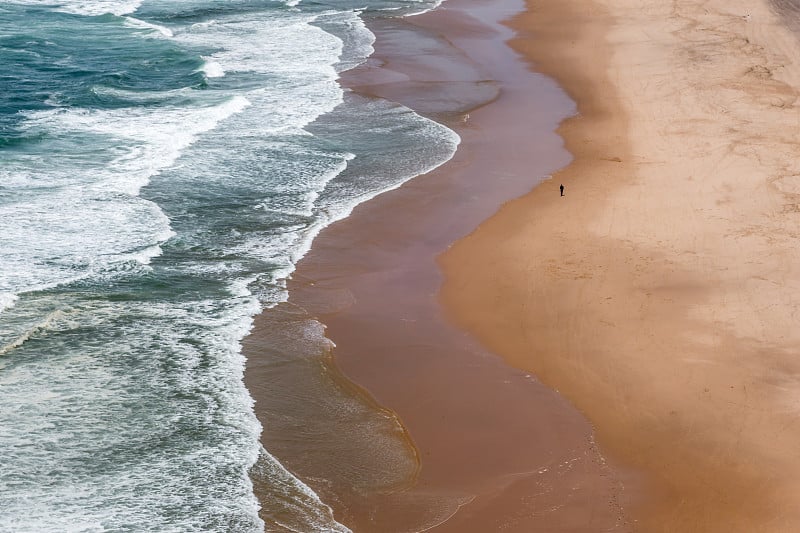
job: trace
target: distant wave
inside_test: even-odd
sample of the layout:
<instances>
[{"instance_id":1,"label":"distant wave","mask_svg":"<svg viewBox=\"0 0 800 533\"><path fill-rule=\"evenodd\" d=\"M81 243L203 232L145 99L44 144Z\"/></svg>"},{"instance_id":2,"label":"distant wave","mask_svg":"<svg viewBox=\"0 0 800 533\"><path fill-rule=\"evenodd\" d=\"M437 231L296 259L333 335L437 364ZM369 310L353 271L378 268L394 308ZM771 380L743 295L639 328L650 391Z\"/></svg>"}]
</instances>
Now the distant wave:
<instances>
[{"instance_id":1,"label":"distant wave","mask_svg":"<svg viewBox=\"0 0 800 533\"><path fill-rule=\"evenodd\" d=\"M11 3L16 4L42 6L52 6L61 11L74 14L92 16L110 14L121 16L136 12L142 3L142 0L71 0L67 2L63 2L43 0L11 0Z\"/></svg>"}]
</instances>

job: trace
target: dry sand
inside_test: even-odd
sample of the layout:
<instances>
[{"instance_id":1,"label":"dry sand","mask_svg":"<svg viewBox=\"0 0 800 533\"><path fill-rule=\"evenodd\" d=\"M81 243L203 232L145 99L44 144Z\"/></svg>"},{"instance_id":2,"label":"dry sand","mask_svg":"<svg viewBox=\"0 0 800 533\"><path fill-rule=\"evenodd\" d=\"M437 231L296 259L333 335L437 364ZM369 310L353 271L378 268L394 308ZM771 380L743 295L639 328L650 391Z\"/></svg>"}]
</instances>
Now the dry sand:
<instances>
[{"instance_id":1,"label":"dry sand","mask_svg":"<svg viewBox=\"0 0 800 533\"><path fill-rule=\"evenodd\" d=\"M560 128L576 161L530 194L509 204L441 258L445 276L443 299L457 322L517 367L533 370L540 379L569 398L594 423L601 447L613 457L648 473L652 490L645 503L633 509L641 531L800 532L800 330L797 326L800 300L800 174L797 95L800 84L800 45L764 0L592 0L530 0L530 15L516 21L519 30L535 32L547 45L518 41L514 44L562 84L578 103L580 114ZM566 184L566 197L559 197L558 183Z\"/></svg>"}]
</instances>

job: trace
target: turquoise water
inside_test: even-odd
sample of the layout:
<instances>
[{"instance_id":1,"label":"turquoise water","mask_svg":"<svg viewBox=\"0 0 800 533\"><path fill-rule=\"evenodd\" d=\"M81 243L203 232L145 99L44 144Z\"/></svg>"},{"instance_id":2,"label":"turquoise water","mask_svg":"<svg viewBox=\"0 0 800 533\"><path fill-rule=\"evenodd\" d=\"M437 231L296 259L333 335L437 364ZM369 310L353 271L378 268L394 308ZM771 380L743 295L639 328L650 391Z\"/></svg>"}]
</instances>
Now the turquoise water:
<instances>
[{"instance_id":1,"label":"turquoise water","mask_svg":"<svg viewBox=\"0 0 800 533\"><path fill-rule=\"evenodd\" d=\"M353 206L449 159L459 139L452 132L396 104L345 93L336 81L338 72L357 65L371 53L372 36L362 21L373 16L399 16L434 7L427 2L328 2L87 0L56 2L33 0L0 3L0 273L0 484L0 531L259 531L280 528L262 522L248 472L260 457L259 469L278 498L268 504L288 529L340 531L323 502L258 445L261 430L242 380L241 342L257 312L286 298L283 283L320 229L349 213Z\"/></svg>"}]
</instances>

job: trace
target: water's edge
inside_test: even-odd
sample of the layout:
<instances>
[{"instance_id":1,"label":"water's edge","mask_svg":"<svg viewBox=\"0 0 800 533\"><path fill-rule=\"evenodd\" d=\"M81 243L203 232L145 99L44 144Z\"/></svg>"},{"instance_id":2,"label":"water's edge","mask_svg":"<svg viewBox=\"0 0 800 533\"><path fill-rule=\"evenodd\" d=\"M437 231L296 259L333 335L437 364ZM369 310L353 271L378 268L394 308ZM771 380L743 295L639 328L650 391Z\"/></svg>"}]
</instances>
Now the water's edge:
<instances>
[{"instance_id":1,"label":"water's edge","mask_svg":"<svg viewBox=\"0 0 800 533\"><path fill-rule=\"evenodd\" d=\"M290 469L310 484L344 524L363 523L363 516L381 508L396 520L383 522L385 530L420 531L443 524L476 496L467 492L413 493L420 469L420 451L395 413L379 407L370 394L379 389L374 378L363 380L349 355L338 350L336 364L330 356L333 345L326 339L324 324L353 306L356 289L336 282L342 270L371 272L372 261L355 249L343 253L341 233L351 233L363 239L371 220L379 237L388 235L386 251L375 245L381 255L397 245L375 219L375 206L389 204L409 188L436 191L429 174L421 174L396 193L361 204L356 213L372 212L372 217L351 217L329 227L319 236L289 282L289 301L261 315L245 349L248 356L247 386L257 401L256 410L267 428L272 418L274 434L266 430L262 438L267 448ZM433 238L426 234L421 257L427 262L494 213L501 204L525 193L541 179L570 161L554 131L559 122L574 112L574 105L552 81L528 72L528 65L512 52L501 61L484 57L479 44L472 44L474 57L488 59L488 66L463 53L453 42L469 43L472 31L489 35L505 42L515 34L500 23L524 11L522 1L506 7L491 3L448 11L454 0L408 23L389 19L368 21L368 26L377 36L376 51L365 67L346 74L345 84L366 96L391 98L451 126L462 136L473 134L468 116L500 95L497 79L506 82L508 91L530 99L530 85L542 92L540 106L532 110L537 119L530 132L540 144L528 156L542 159L532 166L515 162L510 173L498 176L500 188L481 184L447 189L463 207L453 209L461 219L444 221ZM424 64L436 67L436 59L462 62L455 79L427 79L401 87L390 82L398 72L408 75L401 65L404 45L414 54L416 42L426 43ZM270 404L268 380L297 390L297 399L309 404L301 410L318 416L280 422L285 405ZM303 454L303 426L312 433L329 433L334 441ZM565 411L564 423L575 427L585 446L588 427L573 411ZM441 17L457 17L463 21L461 29L448 36L441 35ZM518 375L500 363L520 383L521 394L549 394L531 388L531 376ZM549 396L542 410L552 414L568 408L562 400ZM303 340L299 358L274 348ZM424 290L438 286L438 274L425 273ZM379 319L362 332L365 339L381 327ZM453 175L446 169L464 162L453 160L434 175ZM265 351L276 361L282 365L269 364L262 356ZM600 457L593 446L585 452L588 458ZM382 36L386 36L386 45L393 53L382 53ZM469 159L461 149L453 159ZM437 99L437 91L445 91L446 97ZM574 486L590 482L569 480ZM359 386L369 383L370 393ZM414 315L400 320L417 321ZM415 514L416 526L407 516ZM406 493L406 499L398 499L398 493ZM347 378L338 370L346 367ZM353 229L359 219L362 227Z\"/></svg>"}]
</instances>

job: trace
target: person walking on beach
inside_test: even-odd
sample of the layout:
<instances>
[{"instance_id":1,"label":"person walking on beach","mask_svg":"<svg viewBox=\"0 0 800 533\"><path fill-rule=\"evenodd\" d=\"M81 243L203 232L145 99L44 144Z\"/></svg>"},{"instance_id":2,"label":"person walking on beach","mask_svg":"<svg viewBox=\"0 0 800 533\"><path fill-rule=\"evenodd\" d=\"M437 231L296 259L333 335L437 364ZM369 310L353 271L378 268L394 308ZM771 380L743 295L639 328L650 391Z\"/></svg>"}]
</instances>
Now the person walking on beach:
<instances>
[{"instance_id":1,"label":"person walking on beach","mask_svg":"<svg viewBox=\"0 0 800 533\"><path fill-rule=\"evenodd\" d=\"M563 184L561 184L560 187L560 196L564 197L564 188L565 188Z\"/></svg>"}]
</instances>

